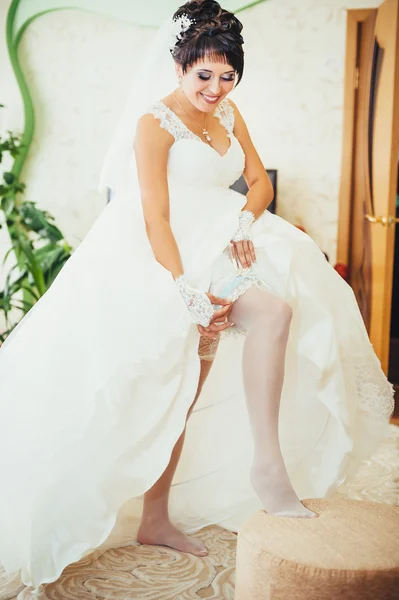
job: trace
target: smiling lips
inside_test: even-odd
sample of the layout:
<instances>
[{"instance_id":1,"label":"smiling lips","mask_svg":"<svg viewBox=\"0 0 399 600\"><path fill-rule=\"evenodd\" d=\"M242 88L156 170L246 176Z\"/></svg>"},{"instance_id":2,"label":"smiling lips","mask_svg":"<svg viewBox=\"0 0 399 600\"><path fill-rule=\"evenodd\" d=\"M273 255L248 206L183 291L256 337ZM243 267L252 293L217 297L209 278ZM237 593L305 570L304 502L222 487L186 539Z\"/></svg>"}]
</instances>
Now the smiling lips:
<instances>
[{"instance_id":1,"label":"smiling lips","mask_svg":"<svg viewBox=\"0 0 399 600\"><path fill-rule=\"evenodd\" d=\"M219 97L220 96L209 96L202 93L200 93L201 95L207 103L214 104L218 101Z\"/></svg>"}]
</instances>

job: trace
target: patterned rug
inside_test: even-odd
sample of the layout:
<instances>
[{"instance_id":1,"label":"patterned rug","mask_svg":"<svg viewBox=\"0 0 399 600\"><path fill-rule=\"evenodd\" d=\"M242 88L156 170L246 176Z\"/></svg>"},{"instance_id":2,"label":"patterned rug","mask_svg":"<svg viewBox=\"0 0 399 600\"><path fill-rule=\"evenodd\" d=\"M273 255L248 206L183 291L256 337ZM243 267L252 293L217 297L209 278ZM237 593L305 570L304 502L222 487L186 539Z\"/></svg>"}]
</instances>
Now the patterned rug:
<instances>
[{"instance_id":1,"label":"patterned rug","mask_svg":"<svg viewBox=\"0 0 399 600\"><path fill-rule=\"evenodd\" d=\"M97 558L87 558L67 568L58 581L45 587L41 600L194 600L202 599L213 600L234 600L234 590L235 555L237 536L217 526L210 526L194 534L204 542L210 552L206 558L199 558L163 547L129 546L109 550ZM365 463L350 488L349 496L354 499L373 501L399 505L399 427L391 424L389 437L374 457ZM15 596L2 591L0 572L0 600L14 600Z\"/></svg>"}]
</instances>

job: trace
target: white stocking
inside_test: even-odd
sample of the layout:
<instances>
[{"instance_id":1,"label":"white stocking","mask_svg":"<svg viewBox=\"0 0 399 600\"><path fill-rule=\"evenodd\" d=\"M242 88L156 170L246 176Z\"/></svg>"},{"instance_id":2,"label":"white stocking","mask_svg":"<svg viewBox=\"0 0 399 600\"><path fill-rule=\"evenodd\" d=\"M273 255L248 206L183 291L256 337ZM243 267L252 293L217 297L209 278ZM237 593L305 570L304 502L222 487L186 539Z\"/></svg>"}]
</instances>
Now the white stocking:
<instances>
[{"instance_id":1,"label":"white stocking","mask_svg":"<svg viewBox=\"0 0 399 600\"><path fill-rule=\"evenodd\" d=\"M253 487L260 498L267 513L290 517L310 517L317 516L300 502L290 482L281 452L278 435L278 419L281 393L283 384L286 347L293 309L281 299L264 289L253 286L234 302L229 320L235 323L239 328L247 331L246 339L244 343L242 361L243 379L248 411L254 438L254 458L250 476Z\"/></svg>"}]
</instances>

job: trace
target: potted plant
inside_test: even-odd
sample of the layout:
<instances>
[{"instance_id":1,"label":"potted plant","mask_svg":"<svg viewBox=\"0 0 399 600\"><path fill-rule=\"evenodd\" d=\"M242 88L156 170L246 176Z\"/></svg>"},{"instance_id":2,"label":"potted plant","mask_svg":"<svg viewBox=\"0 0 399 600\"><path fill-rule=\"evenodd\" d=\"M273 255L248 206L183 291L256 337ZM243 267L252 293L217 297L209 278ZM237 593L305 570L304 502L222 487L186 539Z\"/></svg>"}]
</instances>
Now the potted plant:
<instances>
[{"instance_id":1,"label":"potted plant","mask_svg":"<svg viewBox=\"0 0 399 600\"><path fill-rule=\"evenodd\" d=\"M18 176L11 171L4 171L0 180L0 228L6 226L11 244L3 259L3 267L8 257L14 256L15 262L4 275L4 285L0 292L0 312L4 315L5 330L0 330L0 345L7 336L34 304L49 288L61 269L72 254L72 248L65 239L63 234L54 222L54 217L46 211L38 208L35 202L24 200L25 184L20 181ZM7 154L16 160L23 147L20 135L7 131L7 137L0 137L0 165ZM10 319L10 312L17 308L19 317L13 323Z\"/></svg>"}]
</instances>

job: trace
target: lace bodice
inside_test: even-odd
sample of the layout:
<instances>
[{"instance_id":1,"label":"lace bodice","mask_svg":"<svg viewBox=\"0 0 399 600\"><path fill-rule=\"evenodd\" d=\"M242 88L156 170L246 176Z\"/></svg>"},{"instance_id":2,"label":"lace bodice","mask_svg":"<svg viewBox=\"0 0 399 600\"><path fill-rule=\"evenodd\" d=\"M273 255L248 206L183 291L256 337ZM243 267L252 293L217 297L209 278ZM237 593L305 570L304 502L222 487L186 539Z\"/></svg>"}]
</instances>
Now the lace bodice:
<instances>
[{"instance_id":1,"label":"lace bodice","mask_svg":"<svg viewBox=\"0 0 399 600\"><path fill-rule=\"evenodd\" d=\"M154 103L150 108L150 111L155 117L159 119L162 127L172 134L175 140L186 139L195 139L204 143L205 143L200 137L192 132L172 110L161 101ZM233 134L234 126L234 112L233 108L225 97L215 109L214 114L225 128L229 137Z\"/></svg>"},{"instance_id":2,"label":"lace bodice","mask_svg":"<svg viewBox=\"0 0 399 600\"><path fill-rule=\"evenodd\" d=\"M221 154L189 129L177 115L161 101L152 104L147 111L159 119L160 125L165 129L176 139L169 151L168 170L169 185L175 185L193 183L202 187L215 186L229 187L241 176L245 165L245 156L240 144L234 134L234 109L225 97L216 108L214 114L226 130L227 135L230 141L230 145L225 154Z\"/></svg>"},{"instance_id":3,"label":"lace bodice","mask_svg":"<svg viewBox=\"0 0 399 600\"><path fill-rule=\"evenodd\" d=\"M189 282L200 289L205 289L209 283L210 266L223 251L238 228L240 211L246 202L246 196L229 188L243 173L245 165L245 154L238 140L234 134L234 109L225 97L216 108L214 113L225 129L231 144L222 156L211 146L190 130L176 114L161 101L154 102L146 111L159 120L160 126L168 131L175 139L168 151L167 171L171 228L175 237Z\"/></svg>"}]
</instances>

